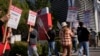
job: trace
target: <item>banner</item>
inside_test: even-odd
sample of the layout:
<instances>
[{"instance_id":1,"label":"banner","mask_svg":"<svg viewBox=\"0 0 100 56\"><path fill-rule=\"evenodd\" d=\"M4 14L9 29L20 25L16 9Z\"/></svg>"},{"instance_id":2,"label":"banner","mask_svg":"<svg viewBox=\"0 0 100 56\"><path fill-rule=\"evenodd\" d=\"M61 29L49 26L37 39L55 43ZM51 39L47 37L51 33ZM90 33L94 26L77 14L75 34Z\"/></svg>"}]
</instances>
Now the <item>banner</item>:
<instances>
[{"instance_id":1,"label":"banner","mask_svg":"<svg viewBox=\"0 0 100 56\"><path fill-rule=\"evenodd\" d=\"M34 26L35 25L37 13L33 11L29 10L28 22L26 23L32 26Z\"/></svg>"},{"instance_id":2,"label":"banner","mask_svg":"<svg viewBox=\"0 0 100 56\"><path fill-rule=\"evenodd\" d=\"M21 16L22 10L17 7L12 5L10 9L10 18L7 24L8 27L15 29L17 29L19 22Z\"/></svg>"}]
</instances>

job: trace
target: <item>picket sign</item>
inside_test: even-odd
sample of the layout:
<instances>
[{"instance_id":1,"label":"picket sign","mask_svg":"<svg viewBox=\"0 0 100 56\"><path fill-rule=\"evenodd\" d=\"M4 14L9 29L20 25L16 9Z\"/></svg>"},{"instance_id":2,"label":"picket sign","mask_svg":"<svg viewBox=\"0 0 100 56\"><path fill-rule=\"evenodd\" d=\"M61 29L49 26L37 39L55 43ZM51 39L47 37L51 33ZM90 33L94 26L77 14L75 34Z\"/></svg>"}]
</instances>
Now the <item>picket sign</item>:
<instances>
[{"instance_id":1,"label":"picket sign","mask_svg":"<svg viewBox=\"0 0 100 56\"><path fill-rule=\"evenodd\" d=\"M29 14L27 23L29 26L29 31L31 27L31 26L35 26L36 19L37 13L33 11L29 10ZM30 36L30 32L28 33L28 37L27 41L29 42Z\"/></svg>"},{"instance_id":2,"label":"picket sign","mask_svg":"<svg viewBox=\"0 0 100 56\"><path fill-rule=\"evenodd\" d=\"M10 10L10 19L8 21L7 26L14 29L17 29L20 19L22 11L22 10L15 6L11 5Z\"/></svg>"},{"instance_id":3,"label":"picket sign","mask_svg":"<svg viewBox=\"0 0 100 56\"><path fill-rule=\"evenodd\" d=\"M36 19L37 13L33 11L29 10L28 22L26 23L32 26L35 26Z\"/></svg>"},{"instance_id":4,"label":"picket sign","mask_svg":"<svg viewBox=\"0 0 100 56\"><path fill-rule=\"evenodd\" d=\"M77 16L78 12L77 11L77 7L69 7L68 10L68 12L66 20L68 22L70 22L71 29L73 27L73 23L76 19L77 21Z\"/></svg>"},{"instance_id":5,"label":"picket sign","mask_svg":"<svg viewBox=\"0 0 100 56\"><path fill-rule=\"evenodd\" d=\"M77 18L77 12L78 14L76 7L69 7L67 16L66 21L68 22L72 22L76 20Z\"/></svg>"}]
</instances>

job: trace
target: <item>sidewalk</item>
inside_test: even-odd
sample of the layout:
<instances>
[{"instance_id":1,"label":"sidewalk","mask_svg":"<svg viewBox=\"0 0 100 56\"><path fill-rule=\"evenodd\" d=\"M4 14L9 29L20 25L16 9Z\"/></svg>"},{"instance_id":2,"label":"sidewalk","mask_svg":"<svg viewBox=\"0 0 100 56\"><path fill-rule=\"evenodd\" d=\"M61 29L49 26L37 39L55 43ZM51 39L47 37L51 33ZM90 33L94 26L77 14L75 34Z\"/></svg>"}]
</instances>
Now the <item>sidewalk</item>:
<instances>
[{"instance_id":1,"label":"sidewalk","mask_svg":"<svg viewBox=\"0 0 100 56\"><path fill-rule=\"evenodd\" d=\"M100 56L100 39L98 42L98 47L95 48L93 47L88 48L90 49L89 53L90 51L90 56ZM72 56L78 56L78 52L74 53L72 53ZM62 54L61 52L60 55ZM56 55L51 55L54 56Z\"/></svg>"},{"instance_id":2,"label":"sidewalk","mask_svg":"<svg viewBox=\"0 0 100 56\"><path fill-rule=\"evenodd\" d=\"M98 40L98 45L100 48L100 40Z\"/></svg>"},{"instance_id":3,"label":"sidewalk","mask_svg":"<svg viewBox=\"0 0 100 56\"><path fill-rule=\"evenodd\" d=\"M88 48L90 49L89 53L90 51L90 56L100 56L100 47L95 48L93 47ZM78 50L76 53L72 53L72 56L78 56ZM63 53L58 53L61 55ZM51 56L56 56L54 55L53 55Z\"/></svg>"}]
</instances>

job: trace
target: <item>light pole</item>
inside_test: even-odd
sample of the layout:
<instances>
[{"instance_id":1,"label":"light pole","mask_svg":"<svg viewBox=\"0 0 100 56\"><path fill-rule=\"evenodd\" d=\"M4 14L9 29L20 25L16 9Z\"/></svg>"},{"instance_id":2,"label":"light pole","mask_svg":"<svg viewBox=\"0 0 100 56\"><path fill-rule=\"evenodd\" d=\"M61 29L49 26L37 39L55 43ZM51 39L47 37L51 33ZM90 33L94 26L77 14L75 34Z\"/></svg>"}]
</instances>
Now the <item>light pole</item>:
<instances>
[{"instance_id":1,"label":"light pole","mask_svg":"<svg viewBox=\"0 0 100 56\"><path fill-rule=\"evenodd\" d=\"M98 31L99 33L98 24L98 11L97 6L98 8L97 3L98 0L94 0L94 9L95 21L96 29L97 35L98 36ZM98 45L98 38L97 36L97 43Z\"/></svg>"},{"instance_id":2,"label":"light pole","mask_svg":"<svg viewBox=\"0 0 100 56\"><path fill-rule=\"evenodd\" d=\"M98 15L97 4L97 0L94 0L94 7L95 19L96 31L96 32L100 31L98 29Z\"/></svg>"}]
</instances>

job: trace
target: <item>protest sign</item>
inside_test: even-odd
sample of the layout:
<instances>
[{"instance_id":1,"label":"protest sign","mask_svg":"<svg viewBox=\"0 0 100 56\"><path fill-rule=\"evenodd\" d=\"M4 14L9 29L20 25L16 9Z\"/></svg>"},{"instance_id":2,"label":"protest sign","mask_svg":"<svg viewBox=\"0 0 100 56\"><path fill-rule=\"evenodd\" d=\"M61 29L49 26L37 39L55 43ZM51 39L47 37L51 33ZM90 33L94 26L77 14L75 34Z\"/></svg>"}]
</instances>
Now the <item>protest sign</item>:
<instances>
[{"instance_id":1,"label":"protest sign","mask_svg":"<svg viewBox=\"0 0 100 56\"><path fill-rule=\"evenodd\" d=\"M71 8L71 6L69 10L68 8L68 12L66 21L68 22L72 22L76 20L77 18L77 12L76 8Z\"/></svg>"},{"instance_id":2,"label":"protest sign","mask_svg":"<svg viewBox=\"0 0 100 56\"><path fill-rule=\"evenodd\" d=\"M15 29L17 29L20 19L22 11L22 10L17 7L12 5L10 8L10 18L7 24L8 27Z\"/></svg>"},{"instance_id":3,"label":"protest sign","mask_svg":"<svg viewBox=\"0 0 100 56\"><path fill-rule=\"evenodd\" d=\"M33 11L30 10L29 13L27 25L28 24L32 26L36 25L35 24L37 13Z\"/></svg>"}]
</instances>

